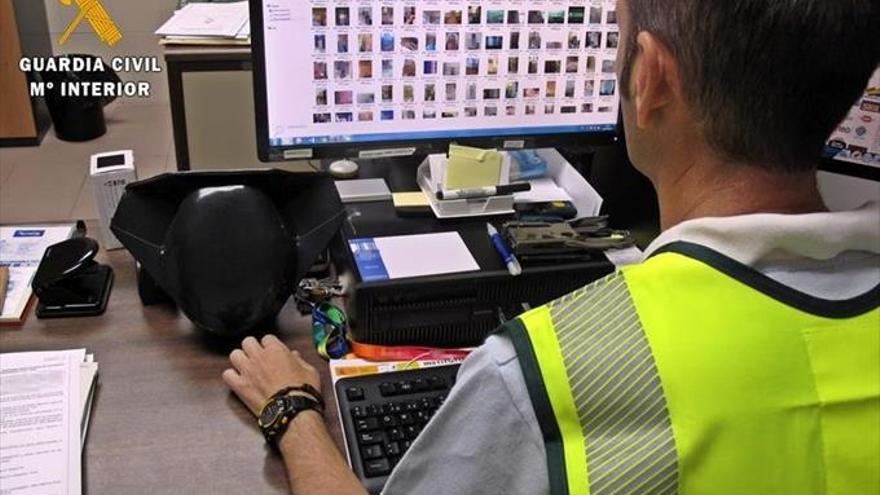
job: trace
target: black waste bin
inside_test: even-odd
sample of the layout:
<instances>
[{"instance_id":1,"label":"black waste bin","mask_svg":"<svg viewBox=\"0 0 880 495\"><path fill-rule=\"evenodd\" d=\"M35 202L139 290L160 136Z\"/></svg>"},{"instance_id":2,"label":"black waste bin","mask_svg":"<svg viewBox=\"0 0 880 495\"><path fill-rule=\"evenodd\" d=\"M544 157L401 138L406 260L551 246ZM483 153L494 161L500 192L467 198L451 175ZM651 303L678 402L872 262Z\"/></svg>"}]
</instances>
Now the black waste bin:
<instances>
[{"instance_id":1,"label":"black waste bin","mask_svg":"<svg viewBox=\"0 0 880 495\"><path fill-rule=\"evenodd\" d=\"M106 133L106 124L103 107L115 100L115 96L109 97L83 96L62 96L62 84L70 83L95 82L120 83L120 78L105 62L103 71L84 70L75 72L71 70L65 71L41 71L40 76L45 83L52 83L52 88L46 87L46 101L54 126L55 132L58 138L65 141L86 141L100 137ZM59 67L58 61L63 58L74 59L83 59L86 63L81 65L90 68L97 67L97 56L78 54L67 54L54 57L56 63L54 67ZM70 68L75 66L72 62Z\"/></svg>"}]
</instances>

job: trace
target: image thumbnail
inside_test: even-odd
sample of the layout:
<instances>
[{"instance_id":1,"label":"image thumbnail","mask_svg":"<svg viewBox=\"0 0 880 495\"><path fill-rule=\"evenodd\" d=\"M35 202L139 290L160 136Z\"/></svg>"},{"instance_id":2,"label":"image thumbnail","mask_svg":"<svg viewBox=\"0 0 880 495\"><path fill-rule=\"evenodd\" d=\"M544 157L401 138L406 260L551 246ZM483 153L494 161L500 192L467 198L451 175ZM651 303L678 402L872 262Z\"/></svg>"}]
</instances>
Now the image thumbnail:
<instances>
[{"instance_id":1,"label":"image thumbnail","mask_svg":"<svg viewBox=\"0 0 880 495\"><path fill-rule=\"evenodd\" d=\"M606 39L606 48L614 49L618 48L619 42L619 32L608 32Z\"/></svg>"},{"instance_id":2,"label":"image thumbnail","mask_svg":"<svg viewBox=\"0 0 880 495\"><path fill-rule=\"evenodd\" d=\"M438 70L438 62L435 60L427 60L423 62L424 67L423 74L426 75L433 75L437 74Z\"/></svg>"},{"instance_id":3,"label":"image thumbnail","mask_svg":"<svg viewBox=\"0 0 880 495\"><path fill-rule=\"evenodd\" d=\"M321 88L316 90L316 95L315 102L316 106L324 106L328 104L327 93L327 88Z\"/></svg>"},{"instance_id":4,"label":"image thumbnail","mask_svg":"<svg viewBox=\"0 0 880 495\"><path fill-rule=\"evenodd\" d=\"M443 75L448 76L457 76L461 74L460 67L460 62L443 62Z\"/></svg>"},{"instance_id":5,"label":"image thumbnail","mask_svg":"<svg viewBox=\"0 0 880 495\"><path fill-rule=\"evenodd\" d=\"M519 24L520 22L520 12L515 10L510 10L507 14L507 23L510 24Z\"/></svg>"},{"instance_id":6,"label":"image thumbnail","mask_svg":"<svg viewBox=\"0 0 880 495\"><path fill-rule=\"evenodd\" d=\"M312 8L312 25L316 27L323 27L327 25L327 9L322 7L320 8Z\"/></svg>"},{"instance_id":7,"label":"image thumbnail","mask_svg":"<svg viewBox=\"0 0 880 495\"><path fill-rule=\"evenodd\" d=\"M349 49L349 38L347 34L338 34L337 37L337 53L348 53Z\"/></svg>"},{"instance_id":8,"label":"image thumbnail","mask_svg":"<svg viewBox=\"0 0 880 495\"><path fill-rule=\"evenodd\" d=\"M414 51L418 51L419 46L419 42L418 38L414 37L402 37L401 40L401 46L404 51L408 51L410 52Z\"/></svg>"},{"instance_id":9,"label":"image thumbnail","mask_svg":"<svg viewBox=\"0 0 880 495\"><path fill-rule=\"evenodd\" d=\"M393 66L393 60L389 59L383 59L382 62L382 78L389 78L394 77Z\"/></svg>"},{"instance_id":10,"label":"image thumbnail","mask_svg":"<svg viewBox=\"0 0 880 495\"><path fill-rule=\"evenodd\" d=\"M609 80L602 80L600 84L600 90L599 92L600 96L611 96L615 94L616 84L616 80L607 79Z\"/></svg>"},{"instance_id":11,"label":"image thumbnail","mask_svg":"<svg viewBox=\"0 0 880 495\"><path fill-rule=\"evenodd\" d=\"M468 24L481 24L482 20L481 21L482 15L482 7L478 5L473 5L468 7Z\"/></svg>"},{"instance_id":12,"label":"image thumbnail","mask_svg":"<svg viewBox=\"0 0 880 495\"><path fill-rule=\"evenodd\" d=\"M462 24L462 10L452 10L446 12L444 18L444 24L451 25L457 25Z\"/></svg>"},{"instance_id":13,"label":"image thumbnail","mask_svg":"<svg viewBox=\"0 0 880 495\"><path fill-rule=\"evenodd\" d=\"M313 114L313 122L318 124L323 123L327 123L331 122L331 114L329 113L321 113L317 114Z\"/></svg>"},{"instance_id":14,"label":"image thumbnail","mask_svg":"<svg viewBox=\"0 0 880 495\"><path fill-rule=\"evenodd\" d=\"M451 33L446 33L446 37L445 48L446 51L458 51L460 43L460 34L456 32Z\"/></svg>"},{"instance_id":15,"label":"image thumbnail","mask_svg":"<svg viewBox=\"0 0 880 495\"><path fill-rule=\"evenodd\" d=\"M359 26L373 26L373 14L372 7L367 6L365 7L363 6L359 8L358 12Z\"/></svg>"},{"instance_id":16,"label":"image thumbnail","mask_svg":"<svg viewBox=\"0 0 880 495\"><path fill-rule=\"evenodd\" d=\"M423 23L427 25L439 25L441 22L441 18L442 18L440 10L431 10L429 11L423 11Z\"/></svg>"},{"instance_id":17,"label":"image thumbnail","mask_svg":"<svg viewBox=\"0 0 880 495\"><path fill-rule=\"evenodd\" d=\"M381 51L386 52L393 52L395 43L395 35L390 32L383 32L380 36L380 47Z\"/></svg>"},{"instance_id":18,"label":"image thumbnail","mask_svg":"<svg viewBox=\"0 0 880 495\"><path fill-rule=\"evenodd\" d=\"M402 75L404 77L416 77L416 64L415 60L411 59L406 59L403 64Z\"/></svg>"},{"instance_id":19,"label":"image thumbnail","mask_svg":"<svg viewBox=\"0 0 880 495\"><path fill-rule=\"evenodd\" d=\"M403 16L404 24L411 25L415 24L416 16L416 7L404 7Z\"/></svg>"},{"instance_id":20,"label":"image thumbnail","mask_svg":"<svg viewBox=\"0 0 880 495\"><path fill-rule=\"evenodd\" d=\"M481 33L466 33L466 50L481 50Z\"/></svg>"},{"instance_id":21,"label":"image thumbnail","mask_svg":"<svg viewBox=\"0 0 880 495\"><path fill-rule=\"evenodd\" d=\"M585 7L570 7L568 13L568 24L583 24L585 19Z\"/></svg>"},{"instance_id":22,"label":"image thumbnail","mask_svg":"<svg viewBox=\"0 0 880 495\"><path fill-rule=\"evenodd\" d=\"M465 66L465 75L479 75L480 59L481 58L472 56L467 58Z\"/></svg>"},{"instance_id":23,"label":"image thumbnail","mask_svg":"<svg viewBox=\"0 0 880 495\"><path fill-rule=\"evenodd\" d=\"M588 31L586 37L586 49L597 49L601 48L602 37L602 33L598 31Z\"/></svg>"},{"instance_id":24,"label":"image thumbnail","mask_svg":"<svg viewBox=\"0 0 880 495\"><path fill-rule=\"evenodd\" d=\"M327 62L314 62L313 69L313 78L317 80L324 80L328 79Z\"/></svg>"},{"instance_id":25,"label":"image thumbnail","mask_svg":"<svg viewBox=\"0 0 880 495\"><path fill-rule=\"evenodd\" d=\"M385 103L393 102L394 86L392 85L383 85L381 88L381 94L382 102Z\"/></svg>"},{"instance_id":26,"label":"image thumbnail","mask_svg":"<svg viewBox=\"0 0 880 495\"><path fill-rule=\"evenodd\" d=\"M566 14L565 10L555 10L549 12L548 17L548 24L565 24Z\"/></svg>"},{"instance_id":27,"label":"image thumbnail","mask_svg":"<svg viewBox=\"0 0 880 495\"><path fill-rule=\"evenodd\" d=\"M501 50L503 47L503 36L486 36L486 50Z\"/></svg>"},{"instance_id":28,"label":"image thumbnail","mask_svg":"<svg viewBox=\"0 0 880 495\"><path fill-rule=\"evenodd\" d=\"M314 48L315 52L320 53L326 53L326 36L322 34L320 35L314 35Z\"/></svg>"},{"instance_id":29,"label":"image thumbnail","mask_svg":"<svg viewBox=\"0 0 880 495\"><path fill-rule=\"evenodd\" d=\"M381 9L381 21L382 25L394 25L394 7L390 6L382 6Z\"/></svg>"},{"instance_id":30,"label":"image thumbnail","mask_svg":"<svg viewBox=\"0 0 880 495\"><path fill-rule=\"evenodd\" d=\"M348 7L337 7L335 10L335 26L350 26L350 16Z\"/></svg>"},{"instance_id":31,"label":"image thumbnail","mask_svg":"<svg viewBox=\"0 0 880 495\"><path fill-rule=\"evenodd\" d=\"M362 60L358 62L359 72L359 78L364 79L373 78L373 64L371 60Z\"/></svg>"},{"instance_id":32,"label":"image thumbnail","mask_svg":"<svg viewBox=\"0 0 880 495\"><path fill-rule=\"evenodd\" d=\"M544 12L537 10L533 10L528 12L528 24L545 24Z\"/></svg>"},{"instance_id":33,"label":"image thumbnail","mask_svg":"<svg viewBox=\"0 0 880 495\"><path fill-rule=\"evenodd\" d=\"M504 10L488 10L487 13L486 20L487 24L504 24L504 18L505 14Z\"/></svg>"},{"instance_id":34,"label":"image thumbnail","mask_svg":"<svg viewBox=\"0 0 880 495\"><path fill-rule=\"evenodd\" d=\"M351 78L351 63L348 61L334 61L334 78L338 80L347 79Z\"/></svg>"},{"instance_id":35,"label":"image thumbnail","mask_svg":"<svg viewBox=\"0 0 880 495\"><path fill-rule=\"evenodd\" d=\"M336 105L349 105L353 103L353 92L349 90L343 91L336 91L334 94L334 101Z\"/></svg>"},{"instance_id":36,"label":"image thumbnail","mask_svg":"<svg viewBox=\"0 0 880 495\"><path fill-rule=\"evenodd\" d=\"M529 39L528 48L531 50L538 50L542 48L542 40L541 35L538 31L534 31L529 34Z\"/></svg>"},{"instance_id":37,"label":"image thumbnail","mask_svg":"<svg viewBox=\"0 0 880 495\"><path fill-rule=\"evenodd\" d=\"M512 57L508 59L508 66L507 70L509 74L519 74L519 57Z\"/></svg>"},{"instance_id":38,"label":"image thumbnail","mask_svg":"<svg viewBox=\"0 0 880 495\"><path fill-rule=\"evenodd\" d=\"M437 39L436 33L427 33L425 40L425 51L436 51Z\"/></svg>"},{"instance_id":39,"label":"image thumbnail","mask_svg":"<svg viewBox=\"0 0 880 495\"><path fill-rule=\"evenodd\" d=\"M362 33L358 35L359 43L359 50L361 53L372 52L373 48L373 33Z\"/></svg>"},{"instance_id":40,"label":"image thumbnail","mask_svg":"<svg viewBox=\"0 0 880 495\"><path fill-rule=\"evenodd\" d=\"M590 13L589 20L590 24L601 24L602 20L602 7L590 7Z\"/></svg>"}]
</instances>

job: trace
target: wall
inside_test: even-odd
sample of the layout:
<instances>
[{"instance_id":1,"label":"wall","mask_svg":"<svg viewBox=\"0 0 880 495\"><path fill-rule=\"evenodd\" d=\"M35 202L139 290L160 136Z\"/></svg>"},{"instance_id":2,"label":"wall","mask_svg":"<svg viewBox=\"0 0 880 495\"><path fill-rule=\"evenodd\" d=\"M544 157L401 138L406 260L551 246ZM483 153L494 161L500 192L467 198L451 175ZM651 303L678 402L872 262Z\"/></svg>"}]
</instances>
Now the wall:
<instances>
[{"instance_id":1,"label":"wall","mask_svg":"<svg viewBox=\"0 0 880 495\"><path fill-rule=\"evenodd\" d=\"M145 80L152 83L152 95L148 101L124 98L119 100L122 104L168 103L167 83L162 50L154 31L170 17L178 4L178 0L100 0L124 36L115 47L109 47L99 41L86 21L77 28L65 45L59 47L58 40L78 11L75 5L65 6L58 0L44 0L52 41L52 46L54 54L71 53L84 53L101 56L107 63L113 56L154 56L158 58L163 69L163 73L133 74L120 74L123 80Z\"/></svg>"},{"instance_id":2,"label":"wall","mask_svg":"<svg viewBox=\"0 0 880 495\"><path fill-rule=\"evenodd\" d=\"M820 190L829 209L837 211L856 208L869 201L880 202L880 182L824 172L819 172L818 177Z\"/></svg>"}]
</instances>

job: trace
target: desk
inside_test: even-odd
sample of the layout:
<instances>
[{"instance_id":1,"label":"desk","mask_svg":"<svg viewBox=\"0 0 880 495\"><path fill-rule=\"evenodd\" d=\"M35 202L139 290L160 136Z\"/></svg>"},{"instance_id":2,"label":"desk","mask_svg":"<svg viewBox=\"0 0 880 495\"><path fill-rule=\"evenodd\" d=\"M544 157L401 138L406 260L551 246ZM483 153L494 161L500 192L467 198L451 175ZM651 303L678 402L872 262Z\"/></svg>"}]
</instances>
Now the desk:
<instances>
[{"instance_id":1,"label":"desk","mask_svg":"<svg viewBox=\"0 0 880 495\"><path fill-rule=\"evenodd\" d=\"M228 365L227 355L240 338L228 343L199 333L184 316L168 306L143 307L137 294L134 263L127 251L102 252L98 260L111 265L115 272L115 283L107 311L102 317L49 320L39 320L31 313L23 328L0 329L0 352L47 350L86 347L99 361L99 381L83 458L84 494L202 494L287 493L289 489L282 461L266 447L251 415L227 389L219 376ZM313 352L309 325L291 302L284 308L278 319L278 336L302 352L304 358L321 371L323 389L327 407L326 417L333 437L341 450L343 445L327 365ZM97 232L93 222L89 232Z\"/></svg>"}]
</instances>

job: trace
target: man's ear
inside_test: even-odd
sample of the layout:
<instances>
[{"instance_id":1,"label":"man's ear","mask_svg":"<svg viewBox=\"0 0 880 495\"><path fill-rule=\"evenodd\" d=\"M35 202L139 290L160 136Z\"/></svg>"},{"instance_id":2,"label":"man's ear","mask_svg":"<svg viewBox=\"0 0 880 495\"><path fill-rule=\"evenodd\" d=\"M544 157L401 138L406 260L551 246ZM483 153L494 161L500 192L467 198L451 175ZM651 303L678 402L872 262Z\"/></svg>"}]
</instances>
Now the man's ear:
<instances>
[{"instance_id":1,"label":"man's ear","mask_svg":"<svg viewBox=\"0 0 880 495\"><path fill-rule=\"evenodd\" d=\"M639 53L633 72L634 85L632 97L635 105L636 115L636 122L639 128L646 128L681 96L681 86L677 61L670 50L661 40L651 33L643 31L639 33L636 40L639 47Z\"/></svg>"}]
</instances>

